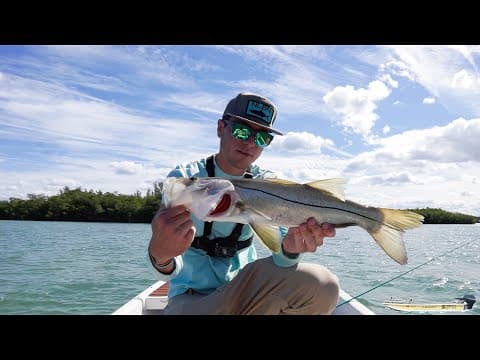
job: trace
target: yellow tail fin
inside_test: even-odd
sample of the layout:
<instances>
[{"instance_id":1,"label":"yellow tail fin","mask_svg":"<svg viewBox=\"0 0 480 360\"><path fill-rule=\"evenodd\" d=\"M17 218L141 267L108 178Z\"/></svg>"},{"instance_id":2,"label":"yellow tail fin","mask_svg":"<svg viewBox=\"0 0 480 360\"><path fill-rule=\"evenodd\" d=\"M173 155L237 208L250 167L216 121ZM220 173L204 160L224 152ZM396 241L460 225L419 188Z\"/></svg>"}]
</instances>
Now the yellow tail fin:
<instances>
[{"instance_id":1,"label":"yellow tail fin","mask_svg":"<svg viewBox=\"0 0 480 360\"><path fill-rule=\"evenodd\" d=\"M406 264L408 260L405 245L402 236L404 231L421 225L424 219L422 215L410 211L402 210L379 208L384 217L381 227L375 230L376 231L369 232L371 235L388 255L399 264L404 265Z\"/></svg>"}]
</instances>

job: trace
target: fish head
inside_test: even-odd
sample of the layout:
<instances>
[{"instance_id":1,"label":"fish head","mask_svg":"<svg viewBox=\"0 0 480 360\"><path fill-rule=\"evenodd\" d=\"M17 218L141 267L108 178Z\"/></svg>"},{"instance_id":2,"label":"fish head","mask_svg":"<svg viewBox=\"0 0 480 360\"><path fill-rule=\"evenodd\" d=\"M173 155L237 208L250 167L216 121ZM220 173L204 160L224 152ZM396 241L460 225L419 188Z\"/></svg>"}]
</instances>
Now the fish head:
<instances>
[{"instance_id":1,"label":"fish head","mask_svg":"<svg viewBox=\"0 0 480 360\"><path fill-rule=\"evenodd\" d=\"M234 185L226 179L218 178L181 178L169 177L163 183L163 196L166 207L170 207L180 205L184 205L198 218L205 221L237 221L233 219L242 212L242 203L239 196L235 191Z\"/></svg>"}]
</instances>

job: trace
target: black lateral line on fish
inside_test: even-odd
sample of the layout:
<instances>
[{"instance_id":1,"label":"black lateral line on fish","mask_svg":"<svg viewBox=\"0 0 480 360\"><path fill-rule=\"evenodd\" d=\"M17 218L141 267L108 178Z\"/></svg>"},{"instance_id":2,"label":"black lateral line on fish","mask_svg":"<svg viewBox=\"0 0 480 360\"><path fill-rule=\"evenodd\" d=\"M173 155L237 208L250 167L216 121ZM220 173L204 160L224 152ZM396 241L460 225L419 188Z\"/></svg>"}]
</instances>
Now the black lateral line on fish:
<instances>
[{"instance_id":1,"label":"black lateral line on fish","mask_svg":"<svg viewBox=\"0 0 480 360\"><path fill-rule=\"evenodd\" d=\"M268 195L279 198L286 201L294 203L312 207L320 208L338 210L336 211L341 211L353 214L367 219L375 222L379 223L379 221L375 219L369 217L352 211L340 208L311 204L301 202L282 197L282 196L275 194L262 190L248 187L239 185L238 184L234 186L236 186L243 189L247 189L249 190L261 192ZM388 224L382 222L381 224L385 226L389 227L395 230L400 230Z\"/></svg>"}]
</instances>

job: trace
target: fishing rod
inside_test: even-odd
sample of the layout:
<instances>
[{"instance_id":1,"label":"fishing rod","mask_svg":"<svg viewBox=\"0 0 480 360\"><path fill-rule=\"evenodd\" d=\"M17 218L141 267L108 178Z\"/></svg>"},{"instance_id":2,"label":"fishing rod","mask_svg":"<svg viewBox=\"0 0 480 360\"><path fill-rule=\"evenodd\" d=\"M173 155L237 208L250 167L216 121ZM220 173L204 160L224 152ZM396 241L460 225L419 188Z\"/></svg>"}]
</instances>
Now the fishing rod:
<instances>
[{"instance_id":1,"label":"fishing rod","mask_svg":"<svg viewBox=\"0 0 480 360\"><path fill-rule=\"evenodd\" d=\"M454 251L462 247L467 244L476 240L477 239L473 239L465 242L458 246L441 254L436 256L425 262L394 277L376 286L345 301L337 305L336 308L337 308L372 291L405 275L425 265L438 258Z\"/></svg>"}]
</instances>

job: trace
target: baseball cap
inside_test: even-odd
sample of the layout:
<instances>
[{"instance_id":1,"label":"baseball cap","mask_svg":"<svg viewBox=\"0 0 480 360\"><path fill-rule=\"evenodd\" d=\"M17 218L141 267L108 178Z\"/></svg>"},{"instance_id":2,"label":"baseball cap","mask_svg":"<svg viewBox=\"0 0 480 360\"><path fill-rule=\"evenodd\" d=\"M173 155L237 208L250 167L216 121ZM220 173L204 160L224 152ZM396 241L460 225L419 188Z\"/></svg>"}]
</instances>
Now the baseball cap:
<instances>
[{"instance_id":1,"label":"baseball cap","mask_svg":"<svg viewBox=\"0 0 480 360\"><path fill-rule=\"evenodd\" d=\"M261 96L251 93L239 93L236 97L229 101L222 116L224 117L229 116L250 123L257 125L269 131L280 135L284 135L283 133L277 130L272 127L276 119L277 113L277 108L271 101Z\"/></svg>"}]
</instances>

